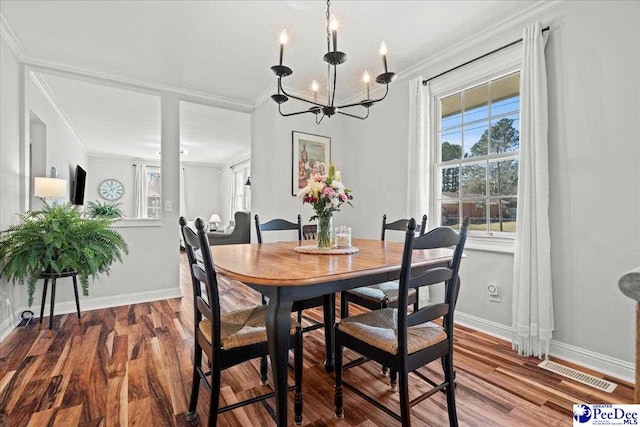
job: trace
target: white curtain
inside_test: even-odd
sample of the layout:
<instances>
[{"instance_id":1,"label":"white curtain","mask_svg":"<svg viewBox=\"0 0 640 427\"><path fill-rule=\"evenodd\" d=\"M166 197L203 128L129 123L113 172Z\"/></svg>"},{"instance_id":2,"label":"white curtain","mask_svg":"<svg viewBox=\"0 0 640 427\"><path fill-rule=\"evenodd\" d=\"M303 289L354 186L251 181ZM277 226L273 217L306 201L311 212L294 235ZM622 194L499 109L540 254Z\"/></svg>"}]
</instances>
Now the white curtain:
<instances>
[{"instance_id":1,"label":"white curtain","mask_svg":"<svg viewBox=\"0 0 640 427\"><path fill-rule=\"evenodd\" d=\"M513 349L523 356L547 357L554 328L550 255L548 162L548 117L547 84L544 48L546 43L540 23L535 23L525 28L523 34L523 58L520 87L521 116L519 177L518 190L518 208L514 265L513 321Z\"/></svg>"},{"instance_id":2,"label":"white curtain","mask_svg":"<svg viewBox=\"0 0 640 427\"><path fill-rule=\"evenodd\" d=\"M431 118L429 108L428 109L431 94L429 84L422 86L423 77L419 76L409 81L409 118L408 141L407 186L407 211L408 217L413 217L419 225L423 215L428 212L429 204L430 151L429 134ZM420 305L422 306L430 300L428 287L422 287L419 292Z\"/></svg>"},{"instance_id":3,"label":"white curtain","mask_svg":"<svg viewBox=\"0 0 640 427\"><path fill-rule=\"evenodd\" d=\"M180 166L180 207L179 211L181 216L190 219L187 215L186 206L186 195L185 172L185 168Z\"/></svg>"},{"instance_id":4,"label":"white curtain","mask_svg":"<svg viewBox=\"0 0 640 427\"><path fill-rule=\"evenodd\" d=\"M414 217L419 225L423 215L428 212L429 204L428 198L429 194L430 152L428 139L431 119L428 109L430 94L430 87L422 85L423 77L419 76L409 81L410 96L408 140L407 213L409 217Z\"/></svg>"},{"instance_id":5,"label":"white curtain","mask_svg":"<svg viewBox=\"0 0 640 427\"><path fill-rule=\"evenodd\" d=\"M233 171L231 167L225 164L222 169L222 204L223 208L222 217L223 221L227 224L234 219L232 210L233 200L233 187L234 183L233 176Z\"/></svg>"},{"instance_id":6,"label":"white curtain","mask_svg":"<svg viewBox=\"0 0 640 427\"><path fill-rule=\"evenodd\" d=\"M146 165L142 164L138 164L135 166L134 183L134 210L135 218L147 218L147 203L146 180Z\"/></svg>"}]
</instances>

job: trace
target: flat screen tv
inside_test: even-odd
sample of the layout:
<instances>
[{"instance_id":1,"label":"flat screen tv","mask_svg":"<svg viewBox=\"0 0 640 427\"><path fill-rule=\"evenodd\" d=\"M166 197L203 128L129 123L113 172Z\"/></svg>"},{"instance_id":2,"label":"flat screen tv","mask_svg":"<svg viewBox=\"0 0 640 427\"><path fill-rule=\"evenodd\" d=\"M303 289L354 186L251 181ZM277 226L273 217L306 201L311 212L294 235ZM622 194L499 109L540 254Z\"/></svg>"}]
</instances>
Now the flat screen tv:
<instances>
[{"instance_id":1,"label":"flat screen tv","mask_svg":"<svg viewBox=\"0 0 640 427\"><path fill-rule=\"evenodd\" d=\"M75 172L75 178L73 184L73 189L71 199L72 204L77 205L83 205L86 180L86 173L84 169L78 165Z\"/></svg>"}]
</instances>

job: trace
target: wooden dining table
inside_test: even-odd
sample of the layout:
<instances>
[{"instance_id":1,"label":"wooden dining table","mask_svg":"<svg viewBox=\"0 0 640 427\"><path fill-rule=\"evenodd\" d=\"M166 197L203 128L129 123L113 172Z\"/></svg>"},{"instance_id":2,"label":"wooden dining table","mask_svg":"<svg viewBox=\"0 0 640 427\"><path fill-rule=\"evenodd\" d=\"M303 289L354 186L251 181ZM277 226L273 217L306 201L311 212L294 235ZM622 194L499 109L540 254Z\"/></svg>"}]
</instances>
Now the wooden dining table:
<instances>
[{"instance_id":1,"label":"wooden dining table","mask_svg":"<svg viewBox=\"0 0 640 427\"><path fill-rule=\"evenodd\" d=\"M364 239L353 239L352 245L360 249L357 253L334 255L297 253L293 250L296 246L314 244L309 241L297 241L272 243L211 246L212 257L218 273L246 284L269 298L267 310L266 325L276 400L276 420L278 426L287 426L287 400L288 354L292 305L296 301L333 294L355 288L398 279L402 261L403 243ZM412 266L436 266L450 261L453 251L446 249L413 251ZM328 348L328 365L333 363L333 344L330 336Z\"/></svg>"}]
</instances>

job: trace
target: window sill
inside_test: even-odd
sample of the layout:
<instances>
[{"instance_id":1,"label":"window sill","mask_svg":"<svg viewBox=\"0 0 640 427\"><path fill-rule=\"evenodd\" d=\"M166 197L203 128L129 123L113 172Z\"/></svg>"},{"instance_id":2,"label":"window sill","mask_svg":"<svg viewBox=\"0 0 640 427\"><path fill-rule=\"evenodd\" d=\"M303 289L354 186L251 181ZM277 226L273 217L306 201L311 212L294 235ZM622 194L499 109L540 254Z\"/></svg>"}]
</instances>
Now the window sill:
<instances>
[{"instance_id":1,"label":"window sill","mask_svg":"<svg viewBox=\"0 0 640 427\"><path fill-rule=\"evenodd\" d=\"M137 218L127 218L125 219L121 219L116 221L112 226L114 228L144 227L158 227L162 226L162 219Z\"/></svg>"},{"instance_id":2,"label":"window sill","mask_svg":"<svg viewBox=\"0 0 640 427\"><path fill-rule=\"evenodd\" d=\"M500 253L506 253L513 254L515 250L515 238L496 237L468 236L465 246L465 249Z\"/></svg>"}]
</instances>

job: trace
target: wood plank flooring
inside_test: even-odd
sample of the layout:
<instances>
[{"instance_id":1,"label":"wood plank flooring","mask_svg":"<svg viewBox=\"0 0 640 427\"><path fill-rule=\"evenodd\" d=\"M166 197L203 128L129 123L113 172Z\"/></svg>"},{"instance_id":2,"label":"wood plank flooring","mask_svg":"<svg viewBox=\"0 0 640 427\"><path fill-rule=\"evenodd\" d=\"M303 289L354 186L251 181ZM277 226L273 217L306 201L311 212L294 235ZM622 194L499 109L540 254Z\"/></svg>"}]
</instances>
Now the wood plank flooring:
<instances>
[{"instance_id":1,"label":"wood plank flooring","mask_svg":"<svg viewBox=\"0 0 640 427\"><path fill-rule=\"evenodd\" d=\"M188 423L185 418L191 381L193 342L193 317L190 281L183 256L181 279L184 298L85 312L79 325L74 314L56 316L53 336L33 325L18 329L0 344L0 426L175 426L198 425L206 419L208 394L202 387L198 408L199 421ZM520 358L510 349L510 344L464 327L456 327L457 406L460 426L571 426L572 403L632 403L633 386L621 382L613 394L604 393L539 368L535 358ZM385 426L397 424L393 419L345 389L345 419L337 420L333 414L333 377L323 370L324 340L322 329L305 334L304 377L304 426ZM222 406L268 391L269 387L259 385L258 362L252 361L222 372ZM349 382L360 384L367 392L390 405L397 405L399 395L390 391L376 364L369 363L346 372L345 377ZM222 414L218 419L221 426L274 425L266 405L259 403ZM438 393L412 410L413 424L420 426L447 426L445 395ZM224 310L260 303L258 294L241 284L231 281L221 281L221 299ZM411 398L428 388L417 377L411 377ZM428 377L441 378L439 363L435 363L421 369ZM310 310L309 315L321 321L321 310ZM345 352L346 361L355 357L354 353ZM593 375L610 380L606 376L584 369Z\"/></svg>"}]
</instances>

